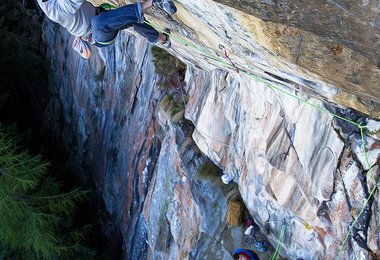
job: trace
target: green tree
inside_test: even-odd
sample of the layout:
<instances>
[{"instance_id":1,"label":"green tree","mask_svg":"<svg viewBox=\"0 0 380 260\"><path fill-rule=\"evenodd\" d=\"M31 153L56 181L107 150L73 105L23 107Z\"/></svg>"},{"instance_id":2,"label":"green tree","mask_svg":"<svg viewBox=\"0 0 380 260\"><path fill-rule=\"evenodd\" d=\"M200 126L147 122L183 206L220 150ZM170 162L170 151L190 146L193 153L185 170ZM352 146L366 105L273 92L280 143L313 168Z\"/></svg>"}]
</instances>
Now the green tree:
<instances>
[{"instance_id":1,"label":"green tree","mask_svg":"<svg viewBox=\"0 0 380 260\"><path fill-rule=\"evenodd\" d=\"M88 250L80 244L89 228L88 225L78 230L71 228L71 220L78 202L83 201L86 196L86 191L75 189L65 193L61 193L60 184L48 175L48 164L42 161L41 156L32 156L16 146L15 142L6 135L0 131L0 255L7 258L20 259L42 259L63 258Z\"/></svg>"}]
</instances>

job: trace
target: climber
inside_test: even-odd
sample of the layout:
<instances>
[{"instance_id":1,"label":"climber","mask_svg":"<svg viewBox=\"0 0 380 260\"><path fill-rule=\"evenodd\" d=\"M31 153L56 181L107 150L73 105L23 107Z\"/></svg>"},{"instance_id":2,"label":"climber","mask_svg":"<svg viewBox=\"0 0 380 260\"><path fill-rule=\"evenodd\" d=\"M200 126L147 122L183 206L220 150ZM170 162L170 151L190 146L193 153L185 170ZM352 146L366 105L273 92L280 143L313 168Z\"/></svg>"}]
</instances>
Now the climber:
<instances>
[{"instance_id":1,"label":"climber","mask_svg":"<svg viewBox=\"0 0 380 260\"><path fill-rule=\"evenodd\" d=\"M144 13L153 6L158 8L170 15L174 14L177 10L172 0L148 0L142 3L131 4L114 9L105 11L104 8L95 8L91 3L84 0L37 0L40 7L49 19L61 25L68 30L69 33L76 37L72 46L83 58L87 59L91 57L90 43L98 47L104 47L113 43L119 31L132 26L141 35L148 40L148 42L154 44L160 42L164 48L171 48L171 43L169 37L170 31L167 27L162 34L152 27L144 23Z\"/></svg>"},{"instance_id":2,"label":"climber","mask_svg":"<svg viewBox=\"0 0 380 260\"><path fill-rule=\"evenodd\" d=\"M240 249L236 249L233 254L233 258L237 260L259 260L259 258L257 254L253 251L252 250L239 248Z\"/></svg>"}]
</instances>

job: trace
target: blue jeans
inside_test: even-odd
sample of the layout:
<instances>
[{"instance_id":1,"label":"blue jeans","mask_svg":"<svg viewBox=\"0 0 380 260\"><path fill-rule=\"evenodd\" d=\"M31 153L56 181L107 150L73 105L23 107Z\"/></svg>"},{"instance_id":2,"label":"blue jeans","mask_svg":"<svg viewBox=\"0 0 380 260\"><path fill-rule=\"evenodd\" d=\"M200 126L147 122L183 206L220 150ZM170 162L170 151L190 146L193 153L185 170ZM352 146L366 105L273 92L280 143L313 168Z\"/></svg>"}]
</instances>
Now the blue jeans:
<instances>
[{"instance_id":1,"label":"blue jeans","mask_svg":"<svg viewBox=\"0 0 380 260\"><path fill-rule=\"evenodd\" d=\"M120 30L133 26L133 29L153 44L159 41L159 32L149 25L144 23L144 16L143 18L141 3L137 3L120 7L116 9L104 12L92 18L92 26L91 24L92 35L96 41L95 45L99 47L105 47L113 43L116 37Z\"/></svg>"}]
</instances>

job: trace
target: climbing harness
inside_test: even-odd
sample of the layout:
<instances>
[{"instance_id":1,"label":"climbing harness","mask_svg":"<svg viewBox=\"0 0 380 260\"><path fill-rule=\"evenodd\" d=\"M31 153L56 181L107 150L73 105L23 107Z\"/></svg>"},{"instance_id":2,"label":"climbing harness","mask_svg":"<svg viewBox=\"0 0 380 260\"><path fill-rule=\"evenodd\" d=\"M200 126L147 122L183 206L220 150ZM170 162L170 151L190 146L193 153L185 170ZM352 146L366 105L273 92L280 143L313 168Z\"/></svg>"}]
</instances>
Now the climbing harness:
<instances>
[{"instance_id":1,"label":"climbing harness","mask_svg":"<svg viewBox=\"0 0 380 260\"><path fill-rule=\"evenodd\" d=\"M240 74L239 71L239 69L230 58L225 47L221 44L218 45L219 49L221 49L225 58L228 60L238 74Z\"/></svg>"},{"instance_id":2,"label":"climbing harness","mask_svg":"<svg viewBox=\"0 0 380 260\"><path fill-rule=\"evenodd\" d=\"M117 8L117 6L107 3L103 3L98 7L100 7L105 10L107 11L112 10Z\"/></svg>"},{"instance_id":3,"label":"climbing harness","mask_svg":"<svg viewBox=\"0 0 380 260\"><path fill-rule=\"evenodd\" d=\"M189 47L195 50L206 58L209 58L231 69L237 70L243 74L254 79L258 82L262 83L273 90L276 90L297 100L301 103L308 105L320 111L347 122L359 128L360 130L362 146L362 150L365 158L365 161L369 170L369 174L374 182L374 186L364 204L362 209L356 217L349 227L347 234L344 239L339 248L339 252L336 258L338 260L342 252L345 244L354 226L362 214L369 201L374 194L377 188L378 183L375 178L373 174L373 170L369 162L367 152L365 146L364 135L363 130L365 127L358 123L330 111L325 108L315 105L289 92L282 89L271 84L266 80L262 78L255 75L248 71L238 67L229 59L227 58L229 62L226 62L218 57L209 53L195 45L181 38L171 34L171 38L176 40L184 45ZM150 25L160 32L164 31L158 26L151 23L147 21L143 21ZM285 231L286 225L283 224L281 230L280 236ZM279 249L279 243L278 246Z\"/></svg>"},{"instance_id":4,"label":"climbing harness","mask_svg":"<svg viewBox=\"0 0 380 260\"><path fill-rule=\"evenodd\" d=\"M104 12L105 12L116 9L117 8L118 8L117 6L109 4L110 3L103 3L101 4L95 8L95 14L98 15Z\"/></svg>"}]
</instances>

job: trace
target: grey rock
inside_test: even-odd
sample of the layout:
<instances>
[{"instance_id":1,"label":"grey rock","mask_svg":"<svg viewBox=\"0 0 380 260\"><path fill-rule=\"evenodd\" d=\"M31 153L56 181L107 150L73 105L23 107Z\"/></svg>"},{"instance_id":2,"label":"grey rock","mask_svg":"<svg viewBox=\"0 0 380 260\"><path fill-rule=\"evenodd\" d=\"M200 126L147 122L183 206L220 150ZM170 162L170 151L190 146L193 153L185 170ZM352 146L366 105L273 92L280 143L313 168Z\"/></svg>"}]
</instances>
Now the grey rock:
<instances>
[{"instance_id":1,"label":"grey rock","mask_svg":"<svg viewBox=\"0 0 380 260\"><path fill-rule=\"evenodd\" d=\"M148 45L142 38L130 36L130 31L121 33L110 48L94 49L91 61L83 61L70 49L68 33L51 23L45 22L45 38L49 44L47 54L52 65L49 83L52 96L60 100L51 102L48 124L69 151L69 163L83 180L92 180L105 209L102 213L103 231L111 239L120 232L124 259L230 259L234 248L243 247L243 227L229 229L225 221L228 185L222 185L220 174L230 175L237 184L246 206L262 231L269 226L266 238L276 247L283 220L287 222L285 235L280 244L280 254L291 259L332 259L336 257L349 227L364 207L362 216L355 227L366 228L361 234L373 252L379 252L378 230L379 200L376 192L369 208L364 206L376 181L366 169L372 168L373 177L378 175L380 123L374 118L379 118L379 71L376 65L378 54L378 7L374 1L312 1L307 4L294 1L218 1L182 1L177 2L178 12L170 24L173 34L186 38L187 44L175 41L169 51L187 64L183 93L189 97L185 110L173 116L162 100L168 94L157 86L160 76L156 75ZM367 259L370 255L355 233L342 250L341 256L348 259ZM333 117L330 112L338 113L356 122L366 122L370 130L363 133L368 160L362 150L360 128ZM221 170L201 174L202 164L212 160ZM146 18L156 23L167 23L164 17L154 11ZM223 56L218 44L225 45L230 61ZM202 48L202 53L196 52L191 44ZM259 255L263 259L269 259L272 248L270 253ZM236 71L231 63L245 70Z\"/></svg>"}]
</instances>

